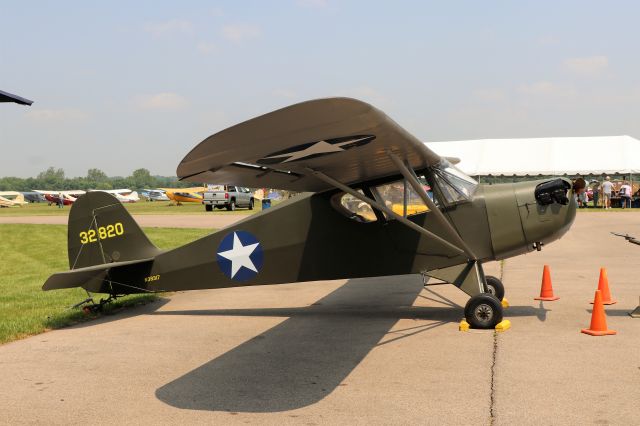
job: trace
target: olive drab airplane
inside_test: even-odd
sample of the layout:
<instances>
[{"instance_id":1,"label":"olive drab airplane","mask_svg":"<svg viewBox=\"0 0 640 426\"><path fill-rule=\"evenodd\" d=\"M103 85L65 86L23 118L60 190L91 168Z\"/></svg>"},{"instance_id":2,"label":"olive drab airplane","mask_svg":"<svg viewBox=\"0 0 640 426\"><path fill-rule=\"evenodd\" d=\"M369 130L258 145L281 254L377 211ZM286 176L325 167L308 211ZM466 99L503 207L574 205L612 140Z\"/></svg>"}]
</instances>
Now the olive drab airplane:
<instances>
[{"instance_id":1,"label":"olive drab airplane","mask_svg":"<svg viewBox=\"0 0 640 426\"><path fill-rule=\"evenodd\" d=\"M196 182L235 184L255 188L270 187L304 193L182 247L165 251L155 248L121 204L108 194L93 191L79 198L70 211L68 234L68 252L70 271L54 274L44 283L43 290L77 287L110 295L102 304L121 294L232 287L420 273L454 285L471 297L463 310L467 321L475 328L491 328L501 321L504 287L498 278L485 276L482 264L533 251L561 237L574 221L576 206L569 180L559 179L482 186L424 145L379 110L363 102L345 97L306 101L241 123L208 137L188 153L176 169L179 179Z\"/></svg>"}]
</instances>

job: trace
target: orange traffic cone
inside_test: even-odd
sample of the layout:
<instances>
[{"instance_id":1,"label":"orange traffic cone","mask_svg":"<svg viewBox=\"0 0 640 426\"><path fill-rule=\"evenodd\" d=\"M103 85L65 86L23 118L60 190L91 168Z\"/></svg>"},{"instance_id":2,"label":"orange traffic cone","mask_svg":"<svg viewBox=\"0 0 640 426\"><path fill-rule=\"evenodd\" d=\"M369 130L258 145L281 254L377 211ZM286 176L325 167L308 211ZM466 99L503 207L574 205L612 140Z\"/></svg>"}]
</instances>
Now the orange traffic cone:
<instances>
[{"instance_id":1,"label":"orange traffic cone","mask_svg":"<svg viewBox=\"0 0 640 426\"><path fill-rule=\"evenodd\" d=\"M549 267L548 265L544 265L542 280L540 296L533 299L535 300L550 301L554 301L559 299L559 297L554 296L551 280Z\"/></svg>"},{"instance_id":2,"label":"orange traffic cone","mask_svg":"<svg viewBox=\"0 0 640 426\"><path fill-rule=\"evenodd\" d=\"M591 320L590 327L589 329L582 329L581 332L587 334L594 336L614 335L618 332L612 330L608 330L606 322L606 316L602 299L601 291L597 289L595 293L594 304Z\"/></svg>"},{"instance_id":3,"label":"orange traffic cone","mask_svg":"<svg viewBox=\"0 0 640 426\"><path fill-rule=\"evenodd\" d=\"M617 300L612 300L611 295L609 288L608 279L606 268L602 267L600 269L600 273L598 286L598 290L600 290L602 297L602 301L604 305L609 305L617 303ZM592 304L595 302L591 302Z\"/></svg>"}]
</instances>

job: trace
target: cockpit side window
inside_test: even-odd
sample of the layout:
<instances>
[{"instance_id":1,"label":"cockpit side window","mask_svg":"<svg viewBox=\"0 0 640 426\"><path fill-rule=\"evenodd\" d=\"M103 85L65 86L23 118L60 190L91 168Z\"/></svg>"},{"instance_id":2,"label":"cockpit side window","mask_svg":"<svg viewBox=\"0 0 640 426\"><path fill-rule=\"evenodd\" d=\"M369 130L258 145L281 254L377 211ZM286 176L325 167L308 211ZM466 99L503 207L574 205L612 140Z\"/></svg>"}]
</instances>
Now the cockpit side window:
<instances>
[{"instance_id":1,"label":"cockpit side window","mask_svg":"<svg viewBox=\"0 0 640 426\"><path fill-rule=\"evenodd\" d=\"M377 220L377 218L371 206L348 193L341 193L332 200L334 207L339 211L350 218L359 222L373 222ZM358 190L358 192L364 195L363 190Z\"/></svg>"},{"instance_id":2,"label":"cockpit side window","mask_svg":"<svg viewBox=\"0 0 640 426\"><path fill-rule=\"evenodd\" d=\"M424 203L418 194L409 183L402 180L397 181L371 188L375 198L395 213L401 216L411 216L429 211L429 209ZM420 178L429 197L433 199L433 194L430 187L424 183ZM405 189L406 191L406 211L405 208Z\"/></svg>"},{"instance_id":3,"label":"cockpit side window","mask_svg":"<svg viewBox=\"0 0 640 426\"><path fill-rule=\"evenodd\" d=\"M452 165L445 159L440 164L418 173L417 177L427 195L437 208L471 200L478 186L477 182ZM356 190L361 194L373 198L379 203L383 204L397 215L406 217L429 212L429 208L418 193L408 181L398 180L392 182L364 188L366 193L361 189ZM357 222L373 222L379 219L393 220L395 218L382 211L375 211L371 205L347 193L342 192L334 195L331 200L333 207L341 213Z\"/></svg>"}]
</instances>

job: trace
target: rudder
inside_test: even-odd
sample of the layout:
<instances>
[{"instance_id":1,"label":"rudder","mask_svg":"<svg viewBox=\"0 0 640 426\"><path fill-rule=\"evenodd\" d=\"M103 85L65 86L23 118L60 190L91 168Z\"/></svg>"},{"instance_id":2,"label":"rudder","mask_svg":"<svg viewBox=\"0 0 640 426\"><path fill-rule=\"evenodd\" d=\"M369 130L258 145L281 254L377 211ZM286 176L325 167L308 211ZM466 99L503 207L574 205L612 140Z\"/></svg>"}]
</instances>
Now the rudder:
<instances>
[{"instance_id":1,"label":"rudder","mask_svg":"<svg viewBox=\"0 0 640 426\"><path fill-rule=\"evenodd\" d=\"M68 253L70 270L107 263L129 261L154 257L161 251L154 246L122 204L113 196L105 192L93 191L79 197L73 205L69 214L68 229Z\"/></svg>"}]
</instances>

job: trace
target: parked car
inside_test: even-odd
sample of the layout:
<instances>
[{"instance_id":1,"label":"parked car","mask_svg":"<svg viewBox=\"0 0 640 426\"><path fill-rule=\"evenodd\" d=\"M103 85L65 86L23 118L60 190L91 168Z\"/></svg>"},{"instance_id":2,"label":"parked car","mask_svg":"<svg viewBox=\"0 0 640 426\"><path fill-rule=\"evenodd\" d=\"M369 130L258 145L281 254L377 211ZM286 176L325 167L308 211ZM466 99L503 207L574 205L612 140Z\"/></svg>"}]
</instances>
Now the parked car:
<instances>
[{"instance_id":1,"label":"parked car","mask_svg":"<svg viewBox=\"0 0 640 426\"><path fill-rule=\"evenodd\" d=\"M248 188L231 185L217 185L204 192L202 204L205 204L205 211L212 211L214 207L218 209L226 208L227 210L232 211L239 207L245 207L251 210L254 208L254 199L253 194Z\"/></svg>"}]
</instances>

